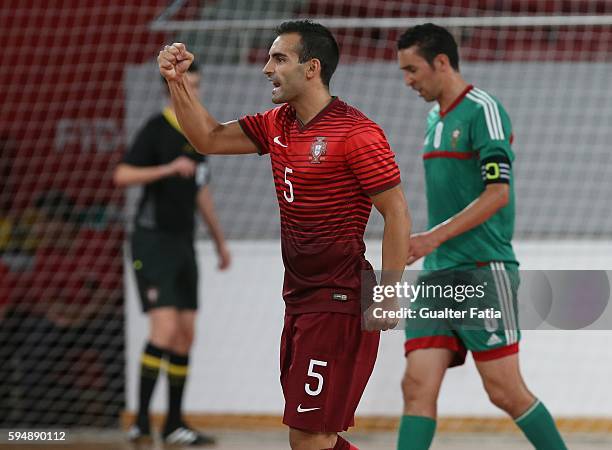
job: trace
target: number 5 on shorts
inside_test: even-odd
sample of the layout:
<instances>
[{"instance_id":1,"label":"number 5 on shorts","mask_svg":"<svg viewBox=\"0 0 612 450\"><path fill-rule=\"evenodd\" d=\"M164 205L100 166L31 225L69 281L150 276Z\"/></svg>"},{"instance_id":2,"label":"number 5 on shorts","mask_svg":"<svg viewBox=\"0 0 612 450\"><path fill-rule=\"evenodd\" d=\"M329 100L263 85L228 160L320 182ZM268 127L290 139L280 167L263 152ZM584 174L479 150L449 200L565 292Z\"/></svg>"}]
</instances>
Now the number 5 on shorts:
<instances>
[{"instance_id":1,"label":"number 5 on shorts","mask_svg":"<svg viewBox=\"0 0 612 450\"><path fill-rule=\"evenodd\" d=\"M323 388L324 380L322 374L314 372L315 366L319 366L326 367L328 362L311 359L309 364L308 375L310 377L317 378L317 384L316 389L312 389L310 383L305 383L305 391L308 395L312 396L316 396L320 394Z\"/></svg>"}]
</instances>

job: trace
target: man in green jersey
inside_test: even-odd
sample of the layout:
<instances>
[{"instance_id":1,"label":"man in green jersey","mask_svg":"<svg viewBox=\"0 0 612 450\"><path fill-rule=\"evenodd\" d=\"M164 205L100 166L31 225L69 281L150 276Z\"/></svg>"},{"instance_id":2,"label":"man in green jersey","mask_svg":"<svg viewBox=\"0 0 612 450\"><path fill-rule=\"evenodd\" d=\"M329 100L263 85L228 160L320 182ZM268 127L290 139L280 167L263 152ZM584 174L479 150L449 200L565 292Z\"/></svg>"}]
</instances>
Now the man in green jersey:
<instances>
[{"instance_id":1,"label":"man in green jersey","mask_svg":"<svg viewBox=\"0 0 612 450\"><path fill-rule=\"evenodd\" d=\"M398 450L428 449L435 433L437 396L447 368L464 363L467 350L471 351L490 400L512 417L536 449L559 450L566 447L548 410L526 387L519 370L518 347L520 336L517 311L518 265L511 243L514 223L514 212L512 130L510 120L502 105L491 95L467 83L460 74L457 44L447 29L431 24L424 24L407 30L398 40L398 59L406 84L417 92L426 102L437 102L428 116L423 153L429 221L428 231L411 236L408 265L425 256L424 270L419 280L424 292L434 292L433 297L420 296L411 306L417 311L429 311L406 321L406 370L402 382L404 409L399 431ZM452 292L473 292L472 298L442 298L441 293L450 286ZM472 316L468 313L475 305L478 312L495 311L495 315ZM466 311L469 320L455 320L454 311ZM451 319L443 314L430 314L434 311L452 311Z\"/></svg>"}]
</instances>

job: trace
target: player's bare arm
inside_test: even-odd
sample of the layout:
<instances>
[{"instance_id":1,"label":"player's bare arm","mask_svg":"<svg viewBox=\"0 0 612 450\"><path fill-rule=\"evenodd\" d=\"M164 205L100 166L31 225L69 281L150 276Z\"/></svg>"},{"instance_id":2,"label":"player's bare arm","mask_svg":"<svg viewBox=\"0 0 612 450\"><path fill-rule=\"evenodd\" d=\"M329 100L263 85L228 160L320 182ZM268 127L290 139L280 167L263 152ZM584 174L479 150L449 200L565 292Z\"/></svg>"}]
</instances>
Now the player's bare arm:
<instances>
[{"instance_id":1,"label":"player's bare arm","mask_svg":"<svg viewBox=\"0 0 612 450\"><path fill-rule=\"evenodd\" d=\"M158 59L159 70L168 83L172 102L179 123L185 135L200 154L241 154L256 153L257 149L254 143L245 135L237 121L222 123L218 122L205 108L185 81L184 77L195 56L187 50L184 44L180 43L165 46L159 54Z\"/></svg>"},{"instance_id":2,"label":"player's bare arm","mask_svg":"<svg viewBox=\"0 0 612 450\"><path fill-rule=\"evenodd\" d=\"M508 204L510 193L509 185L504 183L488 184L482 194L459 213L428 231L415 234L410 237L410 255L407 261L408 265L413 263L422 257L431 253L443 243L472 229L488 220L491 217L500 209Z\"/></svg>"},{"instance_id":3,"label":"player's bare arm","mask_svg":"<svg viewBox=\"0 0 612 450\"><path fill-rule=\"evenodd\" d=\"M120 163L114 171L113 178L115 185L121 187L151 183L170 176L180 176L186 178L192 177L194 175L196 168L195 162L189 158L184 156L180 156L169 163L160 165L147 167L137 166L125 163Z\"/></svg>"},{"instance_id":4,"label":"player's bare arm","mask_svg":"<svg viewBox=\"0 0 612 450\"><path fill-rule=\"evenodd\" d=\"M380 282L383 286L396 284L401 281L406 259L409 253L409 242L411 223L406 200L400 186L397 186L371 197L373 204L383 217L385 222L382 245L382 274ZM369 329L380 329L385 330L394 328L400 319L376 319L366 314L367 325ZM398 310L399 306L396 298L389 298L373 306L380 307L386 310Z\"/></svg>"},{"instance_id":5,"label":"player's bare arm","mask_svg":"<svg viewBox=\"0 0 612 450\"><path fill-rule=\"evenodd\" d=\"M215 244L219 262L218 267L219 270L224 270L230 267L231 260L231 256L224 237L223 232L216 213L213 197L208 186L204 186L198 193L197 200L198 208L203 219Z\"/></svg>"}]
</instances>

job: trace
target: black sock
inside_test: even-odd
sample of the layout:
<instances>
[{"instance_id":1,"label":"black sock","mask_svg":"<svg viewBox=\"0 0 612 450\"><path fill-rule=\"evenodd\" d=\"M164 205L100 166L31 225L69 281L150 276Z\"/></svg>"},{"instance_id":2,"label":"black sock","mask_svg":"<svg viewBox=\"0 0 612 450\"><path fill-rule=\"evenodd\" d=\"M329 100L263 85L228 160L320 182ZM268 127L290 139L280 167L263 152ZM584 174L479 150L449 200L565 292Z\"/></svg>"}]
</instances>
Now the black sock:
<instances>
[{"instance_id":1,"label":"black sock","mask_svg":"<svg viewBox=\"0 0 612 450\"><path fill-rule=\"evenodd\" d=\"M149 406L153 391L156 384L164 353L164 350L156 346L149 342L147 343L141 357L139 396L139 406L136 424L145 431L149 431Z\"/></svg>"},{"instance_id":2,"label":"black sock","mask_svg":"<svg viewBox=\"0 0 612 450\"><path fill-rule=\"evenodd\" d=\"M165 431L171 431L182 425L182 401L184 389L188 371L189 359L188 355L180 355L173 353L168 353L168 359L167 370L169 389L169 403L168 412L166 420Z\"/></svg>"}]
</instances>

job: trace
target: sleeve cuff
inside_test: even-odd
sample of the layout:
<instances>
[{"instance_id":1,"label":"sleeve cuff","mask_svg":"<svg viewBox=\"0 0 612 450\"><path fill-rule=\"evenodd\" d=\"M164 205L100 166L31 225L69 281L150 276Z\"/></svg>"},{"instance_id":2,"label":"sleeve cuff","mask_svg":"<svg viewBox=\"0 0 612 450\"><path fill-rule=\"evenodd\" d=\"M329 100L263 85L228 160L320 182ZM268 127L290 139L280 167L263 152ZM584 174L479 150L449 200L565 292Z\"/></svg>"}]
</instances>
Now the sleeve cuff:
<instances>
[{"instance_id":1,"label":"sleeve cuff","mask_svg":"<svg viewBox=\"0 0 612 450\"><path fill-rule=\"evenodd\" d=\"M263 146L259 140L250 130L248 126L244 122L244 118L237 120L242 130L249 139L254 143L257 148L257 153L260 155L264 155L268 153L267 149Z\"/></svg>"},{"instance_id":2,"label":"sleeve cuff","mask_svg":"<svg viewBox=\"0 0 612 450\"><path fill-rule=\"evenodd\" d=\"M401 180L400 177L397 177L392 180L388 182L374 187L365 191L367 195L371 197L372 196L379 194L397 186L401 184Z\"/></svg>"}]
</instances>

